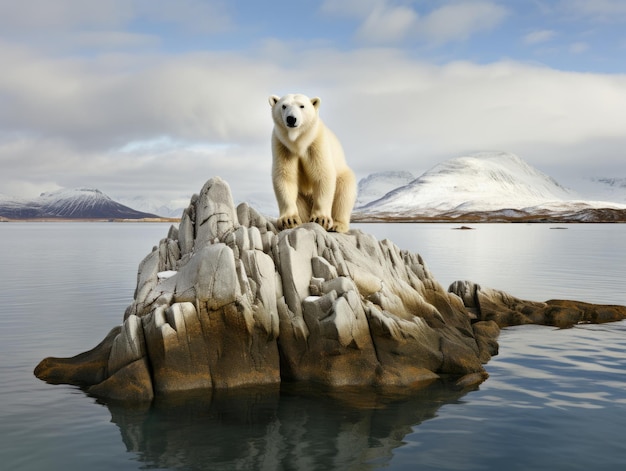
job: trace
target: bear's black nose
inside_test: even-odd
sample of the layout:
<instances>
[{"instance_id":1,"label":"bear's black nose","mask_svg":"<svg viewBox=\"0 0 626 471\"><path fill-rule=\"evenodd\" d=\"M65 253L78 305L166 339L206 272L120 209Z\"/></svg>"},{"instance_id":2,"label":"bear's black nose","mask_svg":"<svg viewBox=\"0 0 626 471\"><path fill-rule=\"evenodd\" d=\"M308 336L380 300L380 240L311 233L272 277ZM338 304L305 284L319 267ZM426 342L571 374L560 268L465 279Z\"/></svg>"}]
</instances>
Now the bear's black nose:
<instances>
[{"instance_id":1,"label":"bear's black nose","mask_svg":"<svg viewBox=\"0 0 626 471\"><path fill-rule=\"evenodd\" d=\"M293 116L287 116L286 119L287 125L290 127L294 127L296 126L297 118Z\"/></svg>"}]
</instances>

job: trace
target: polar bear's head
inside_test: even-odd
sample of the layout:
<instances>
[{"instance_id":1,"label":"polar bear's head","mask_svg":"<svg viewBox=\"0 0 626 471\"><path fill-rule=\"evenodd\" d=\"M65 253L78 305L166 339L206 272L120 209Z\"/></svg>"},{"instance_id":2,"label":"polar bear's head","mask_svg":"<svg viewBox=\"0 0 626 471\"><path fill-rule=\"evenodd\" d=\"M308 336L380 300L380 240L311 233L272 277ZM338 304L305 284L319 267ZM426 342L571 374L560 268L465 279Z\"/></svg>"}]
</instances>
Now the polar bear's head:
<instances>
[{"instance_id":1,"label":"polar bear's head","mask_svg":"<svg viewBox=\"0 0 626 471\"><path fill-rule=\"evenodd\" d=\"M269 96L269 102L272 109L272 114L275 124L282 127L290 129L295 129L301 127L307 127L317 120L319 106L321 101L318 97L310 98L301 94L288 94L281 98L275 95Z\"/></svg>"}]
</instances>

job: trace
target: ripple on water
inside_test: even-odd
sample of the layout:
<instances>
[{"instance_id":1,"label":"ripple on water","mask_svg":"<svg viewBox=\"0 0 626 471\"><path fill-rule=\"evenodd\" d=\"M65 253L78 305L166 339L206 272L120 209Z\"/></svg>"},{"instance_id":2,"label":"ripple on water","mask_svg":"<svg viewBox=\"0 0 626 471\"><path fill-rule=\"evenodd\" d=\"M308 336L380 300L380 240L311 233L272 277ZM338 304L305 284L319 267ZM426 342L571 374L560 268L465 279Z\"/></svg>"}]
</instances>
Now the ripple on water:
<instances>
[{"instance_id":1,"label":"ripple on water","mask_svg":"<svg viewBox=\"0 0 626 471\"><path fill-rule=\"evenodd\" d=\"M509 403L513 407L528 407L527 395L533 398L532 403L536 406L565 408L570 407L601 408L624 402L624 394L626 390L626 346L623 342L625 320L611 328L583 325L568 329L558 329L536 326L526 326L504 329L500 337L500 353L486 367L492 376L484 387L501 391L515 391L518 402Z\"/></svg>"}]
</instances>

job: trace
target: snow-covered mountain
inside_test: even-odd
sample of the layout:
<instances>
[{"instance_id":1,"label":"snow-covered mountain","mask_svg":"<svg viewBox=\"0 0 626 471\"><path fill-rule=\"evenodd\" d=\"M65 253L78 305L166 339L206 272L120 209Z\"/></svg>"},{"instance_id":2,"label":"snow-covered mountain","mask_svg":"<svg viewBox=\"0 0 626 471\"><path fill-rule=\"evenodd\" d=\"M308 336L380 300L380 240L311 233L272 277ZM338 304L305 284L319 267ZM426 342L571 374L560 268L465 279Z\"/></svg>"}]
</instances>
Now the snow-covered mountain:
<instances>
[{"instance_id":1,"label":"snow-covered mountain","mask_svg":"<svg viewBox=\"0 0 626 471\"><path fill-rule=\"evenodd\" d=\"M371 202L379 199L391 191L400 187L407 185L415 179L414 175L407 171L386 171L369 175L358 182L358 195L355 207L363 206Z\"/></svg>"},{"instance_id":2,"label":"snow-covered mountain","mask_svg":"<svg viewBox=\"0 0 626 471\"><path fill-rule=\"evenodd\" d=\"M478 220L499 219L523 219L533 215L541 217L557 214L572 214L593 210L606 209L626 212L626 204L602 201L588 201L581 198L579 194L562 186L552 178L529 165L515 154L501 152L485 152L448 160L436 166L408 184L391 191L379 199L356 209L354 215L354 220L381 219L400 219L409 220L441 218L456 219L463 217ZM576 220L587 220L590 216L581 214Z\"/></svg>"},{"instance_id":3,"label":"snow-covered mountain","mask_svg":"<svg viewBox=\"0 0 626 471\"><path fill-rule=\"evenodd\" d=\"M186 198L181 198L181 201L174 201L166 203L160 200L141 197L140 195L136 197L128 198L119 198L117 199L120 203L139 211L158 215L165 218L181 218L183 211L189 203L190 196Z\"/></svg>"},{"instance_id":4,"label":"snow-covered mountain","mask_svg":"<svg viewBox=\"0 0 626 471\"><path fill-rule=\"evenodd\" d=\"M155 215L134 210L115 201L97 189L84 188L66 189L48 193L42 193L39 197L32 199L22 199L6 197L0 197L0 216L13 219L54 218L77 219L136 219L157 217Z\"/></svg>"},{"instance_id":5,"label":"snow-covered mountain","mask_svg":"<svg viewBox=\"0 0 626 471\"><path fill-rule=\"evenodd\" d=\"M581 180L571 183L585 199L611 201L622 204L626 204L626 178L606 177L588 177Z\"/></svg>"}]
</instances>

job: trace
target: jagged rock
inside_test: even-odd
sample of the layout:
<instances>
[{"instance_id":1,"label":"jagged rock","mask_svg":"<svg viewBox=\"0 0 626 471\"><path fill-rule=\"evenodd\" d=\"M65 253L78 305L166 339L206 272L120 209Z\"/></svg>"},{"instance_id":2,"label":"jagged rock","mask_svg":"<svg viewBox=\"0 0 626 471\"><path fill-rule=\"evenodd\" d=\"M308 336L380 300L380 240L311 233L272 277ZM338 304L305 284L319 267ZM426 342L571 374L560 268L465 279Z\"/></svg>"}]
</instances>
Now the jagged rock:
<instances>
[{"instance_id":1,"label":"jagged rock","mask_svg":"<svg viewBox=\"0 0 626 471\"><path fill-rule=\"evenodd\" d=\"M470 281L456 281L450 286L449 291L459 296L463 301L466 307L474 313L478 319L482 321L495 322L499 327L503 327L527 324L549 325L563 328L568 327L581 323L600 323L616 321L626 319L626 307L614 305L599 305L569 300L551 300L544 302L536 302L519 299L501 291L483 287ZM475 330L478 324L474 324Z\"/></svg>"},{"instance_id":2,"label":"jagged rock","mask_svg":"<svg viewBox=\"0 0 626 471\"><path fill-rule=\"evenodd\" d=\"M96 349L69 359L46 358L34 372L42 380L82 385L92 394L111 399L146 401L175 392L198 389L218 390L248 385L277 384L282 381L308 381L330 386L423 386L444 375L458 376L458 388L473 386L487 377L482 365L497 353L498 326L515 324L549 318L559 325L564 319L593 320L612 320L613 310L579 304L526 302L465 282L458 282L447 292L434 278L419 255L403 251L388 240L380 241L356 229L344 234L326 232L319 224L310 223L278 233L273 223L244 203L235 208L228 185L219 178L210 179L184 212L178 229L172 227L167 235L139 265L134 301L125 311L123 325L113 330Z\"/></svg>"},{"instance_id":3,"label":"jagged rock","mask_svg":"<svg viewBox=\"0 0 626 471\"><path fill-rule=\"evenodd\" d=\"M107 377L107 365L114 341L122 330L119 326L112 329L106 337L97 346L90 350L70 358L46 358L40 362L34 370L34 374L52 384L72 384L80 386L87 386L100 383Z\"/></svg>"}]
</instances>

